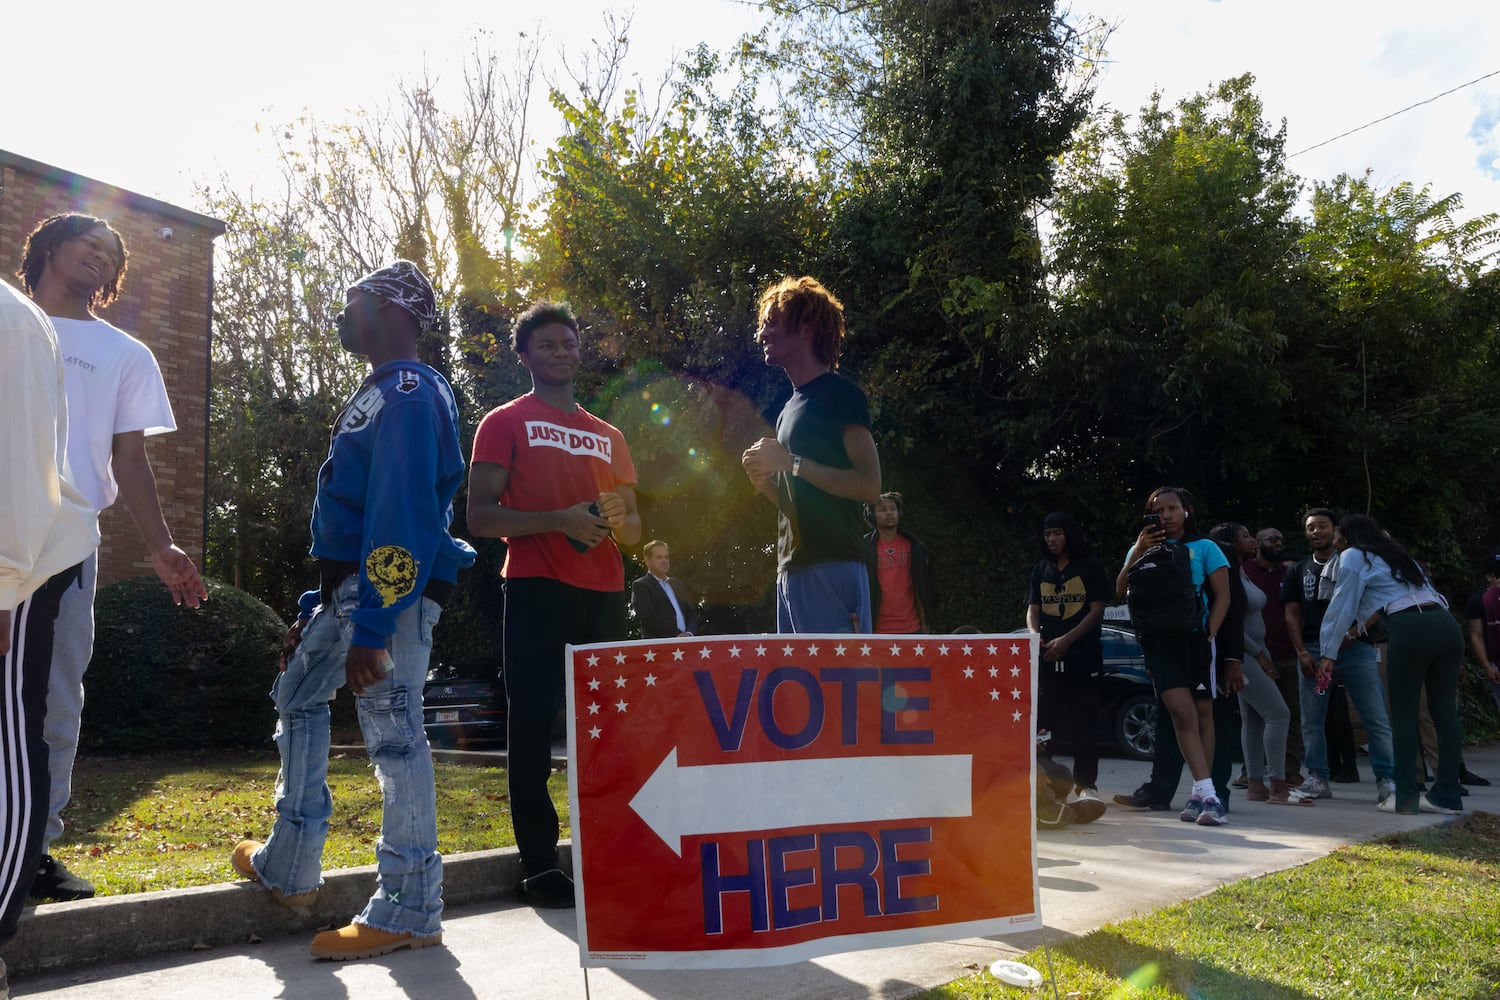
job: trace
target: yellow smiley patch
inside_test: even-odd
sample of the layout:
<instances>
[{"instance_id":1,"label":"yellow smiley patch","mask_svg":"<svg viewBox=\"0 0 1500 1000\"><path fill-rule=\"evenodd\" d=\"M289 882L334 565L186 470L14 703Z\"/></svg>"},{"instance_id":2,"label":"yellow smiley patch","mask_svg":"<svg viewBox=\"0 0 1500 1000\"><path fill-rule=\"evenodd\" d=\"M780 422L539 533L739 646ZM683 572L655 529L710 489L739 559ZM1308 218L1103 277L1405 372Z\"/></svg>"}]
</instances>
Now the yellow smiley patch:
<instances>
[{"instance_id":1,"label":"yellow smiley patch","mask_svg":"<svg viewBox=\"0 0 1500 1000\"><path fill-rule=\"evenodd\" d=\"M389 607L413 591L417 578L417 562L408 550L395 546L381 546L371 551L365 562L366 575L383 600L383 607Z\"/></svg>"}]
</instances>

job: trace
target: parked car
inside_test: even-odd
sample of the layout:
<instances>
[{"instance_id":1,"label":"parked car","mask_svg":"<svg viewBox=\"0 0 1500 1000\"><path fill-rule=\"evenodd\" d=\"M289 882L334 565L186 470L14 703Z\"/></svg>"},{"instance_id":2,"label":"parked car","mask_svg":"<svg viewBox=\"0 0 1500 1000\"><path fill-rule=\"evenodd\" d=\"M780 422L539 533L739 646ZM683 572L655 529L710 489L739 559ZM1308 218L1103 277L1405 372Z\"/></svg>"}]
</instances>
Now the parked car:
<instances>
[{"instance_id":1,"label":"parked car","mask_svg":"<svg viewBox=\"0 0 1500 1000\"><path fill-rule=\"evenodd\" d=\"M1126 756L1139 761L1154 758L1158 706L1153 687L1145 667L1141 647L1134 632L1118 624L1105 624L1101 633L1103 648L1103 689L1101 697L1100 743L1116 747ZM1053 735L1053 747L1068 745L1065 718Z\"/></svg>"},{"instance_id":2,"label":"parked car","mask_svg":"<svg viewBox=\"0 0 1500 1000\"><path fill-rule=\"evenodd\" d=\"M500 664L494 660L477 659L438 664L430 667L424 689L424 726L429 741L433 747L465 749L505 744L507 728L507 707Z\"/></svg>"}]
</instances>

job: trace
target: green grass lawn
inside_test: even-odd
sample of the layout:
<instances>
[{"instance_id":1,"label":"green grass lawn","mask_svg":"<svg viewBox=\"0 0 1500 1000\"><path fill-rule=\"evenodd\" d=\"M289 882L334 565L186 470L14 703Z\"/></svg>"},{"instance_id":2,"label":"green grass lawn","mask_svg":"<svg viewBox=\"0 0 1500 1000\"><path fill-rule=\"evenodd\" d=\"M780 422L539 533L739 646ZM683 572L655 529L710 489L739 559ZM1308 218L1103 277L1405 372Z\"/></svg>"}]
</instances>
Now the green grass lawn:
<instances>
[{"instance_id":1,"label":"green grass lawn","mask_svg":"<svg viewBox=\"0 0 1500 1000\"><path fill-rule=\"evenodd\" d=\"M70 870L94 883L100 896L211 884L236 878L228 861L233 846L241 839L264 839L272 828L278 760L275 751L224 751L114 757L80 757L75 768L73 801L63 815L67 830L51 850ZM444 855L513 845L504 768L436 764L438 848ZM364 758L337 756L330 762L329 783L335 803L323 862L326 869L373 864L381 812L380 794L373 770ZM566 776L559 773L552 776L550 788L567 837L568 811Z\"/></svg>"},{"instance_id":2,"label":"green grass lawn","mask_svg":"<svg viewBox=\"0 0 1500 1000\"><path fill-rule=\"evenodd\" d=\"M1031 996L1091 1000L1274 1000L1416 998L1423 1000L1497 1000L1500 996L1500 818L1481 813L1444 825L1345 848L1313 864L1224 887L1211 894L1018 957L1047 979ZM985 972L922 994L918 1000L987 1000L1028 995Z\"/></svg>"}]
</instances>

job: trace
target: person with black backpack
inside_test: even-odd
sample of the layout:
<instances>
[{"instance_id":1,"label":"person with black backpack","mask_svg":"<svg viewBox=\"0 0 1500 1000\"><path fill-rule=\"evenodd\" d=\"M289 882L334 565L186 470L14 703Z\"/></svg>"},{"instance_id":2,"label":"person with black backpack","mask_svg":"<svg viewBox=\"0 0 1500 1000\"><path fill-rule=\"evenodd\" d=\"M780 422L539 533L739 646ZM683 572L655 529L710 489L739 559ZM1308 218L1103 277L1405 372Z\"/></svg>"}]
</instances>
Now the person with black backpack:
<instances>
[{"instance_id":1,"label":"person with black backpack","mask_svg":"<svg viewBox=\"0 0 1500 1000\"><path fill-rule=\"evenodd\" d=\"M1179 749L1193 777L1192 793L1179 818L1205 826L1219 826L1227 822L1226 809L1214 789L1211 773L1214 745L1213 700L1218 690L1213 669L1213 647L1230 608L1228 561L1217 544L1201 536L1193 518L1194 502L1190 492L1179 487L1159 487L1147 498L1145 522L1115 582L1118 596L1126 598L1157 695L1169 715ZM1226 670L1225 689L1233 691L1243 687L1243 672Z\"/></svg>"}]
</instances>

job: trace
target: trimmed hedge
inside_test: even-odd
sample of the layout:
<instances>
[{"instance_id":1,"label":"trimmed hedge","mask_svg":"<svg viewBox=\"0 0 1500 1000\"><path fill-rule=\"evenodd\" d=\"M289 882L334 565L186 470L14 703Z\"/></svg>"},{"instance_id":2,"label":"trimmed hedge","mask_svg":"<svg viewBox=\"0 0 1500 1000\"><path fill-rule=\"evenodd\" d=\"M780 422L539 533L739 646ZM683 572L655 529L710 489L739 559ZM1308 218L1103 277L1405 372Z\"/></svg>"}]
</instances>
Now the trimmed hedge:
<instances>
[{"instance_id":1,"label":"trimmed hedge","mask_svg":"<svg viewBox=\"0 0 1500 1000\"><path fill-rule=\"evenodd\" d=\"M210 599L197 610L176 607L156 577L141 577L103 587L96 596L96 634L93 657L86 678L81 744L91 749L112 752L154 749L265 745L275 728L276 716L269 694L286 625L269 607L243 591L215 581L206 581Z\"/></svg>"}]
</instances>

